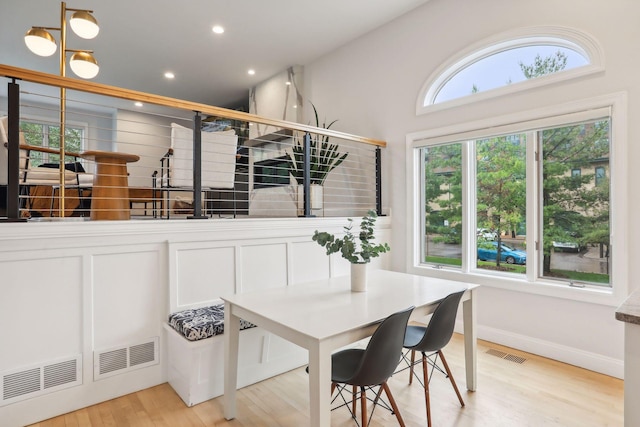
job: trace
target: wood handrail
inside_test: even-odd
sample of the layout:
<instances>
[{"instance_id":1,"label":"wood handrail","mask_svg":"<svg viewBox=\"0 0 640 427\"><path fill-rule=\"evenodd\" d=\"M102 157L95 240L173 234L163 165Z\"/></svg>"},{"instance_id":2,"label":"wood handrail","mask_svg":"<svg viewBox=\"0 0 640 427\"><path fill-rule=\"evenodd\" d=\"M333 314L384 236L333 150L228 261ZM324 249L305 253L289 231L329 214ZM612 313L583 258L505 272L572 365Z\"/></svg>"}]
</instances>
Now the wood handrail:
<instances>
[{"instance_id":1,"label":"wood handrail","mask_svg":"<svg viewBox=\"0 0 640 427\"><path fill-rule=\"evenodd\" d=\"M267 118L252 114L194 102L157 95L78 79L69 78L8 65L0 64L0 76L22 80L35 83L65 88L78 91L128 100L191 111L196 111L209 115L219 116L236 120L259 123L261 124L305 132L383 147L387 147L385 141L354 135L338 131L282 120Z\"/></svg>"},{"instance_id":2,"label":"wood handrail","mask_svg":"<svg viewBox=\"0 0 640 427\"><path fill-rule=\"evenodd\" d=\"M60 155L60 151L56 149L46 147L36 146L22 143L18 145L20 149L30 151L35 151L44 153ZM80 153L68 151L65 151L65 156L71 157L78 158L80 157ZM6 142L3 144L6 149L8 147L8 143Z\"/></svg>"}]
</instances>

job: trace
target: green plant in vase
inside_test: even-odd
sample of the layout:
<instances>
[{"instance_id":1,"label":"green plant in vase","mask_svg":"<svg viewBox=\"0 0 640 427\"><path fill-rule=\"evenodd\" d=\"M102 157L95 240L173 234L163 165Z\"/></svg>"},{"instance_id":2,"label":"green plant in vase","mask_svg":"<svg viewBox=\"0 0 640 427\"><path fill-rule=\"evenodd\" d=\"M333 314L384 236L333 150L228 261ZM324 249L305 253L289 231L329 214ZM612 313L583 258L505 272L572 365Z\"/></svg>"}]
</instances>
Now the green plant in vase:
<instances>
[{"instance_id":1,"label":"green plant in vase","mask_svg":"<svg viewBox=\"0 0 640 427\"><path fill-rule=\"evenodd\" d=\"M348 218L349 224L344 227L345 233L344 237L338 238L327 232L323 232L315 231L312 240L316 242L326 249L326 255L340 252L343 258L354 264L365 264L370 262L372 258L380 256L380 254L388 252L391 249L387 243L375 243L375 224L377 216L376 211L370 210L361 220L359 232L355 233L353 230L353 220Z\"/></svg>"},{"instance_id":2,"label":"green plant in vase","mask_svg":"<svg viewBox=\"0 0 640 427\"><path fill-rule=\"evenodd\" d=\"M348 157L348 152L340 154L338 145L329 143L329 136L316 135L311 136L310 147L310 183L313 185L323 185L326 179L328 174L341 164ZM304 152L303 139L299 138L295 138L291 151L286 153L286 159L289 171L296 181L297 184L303 184L304 180ZM332 121L327 125L325 121L320 125L318 114L315 106L311 102L314 112L316 127L320 128L329 129L337 120Z\"/></svg>"}]
</instances>

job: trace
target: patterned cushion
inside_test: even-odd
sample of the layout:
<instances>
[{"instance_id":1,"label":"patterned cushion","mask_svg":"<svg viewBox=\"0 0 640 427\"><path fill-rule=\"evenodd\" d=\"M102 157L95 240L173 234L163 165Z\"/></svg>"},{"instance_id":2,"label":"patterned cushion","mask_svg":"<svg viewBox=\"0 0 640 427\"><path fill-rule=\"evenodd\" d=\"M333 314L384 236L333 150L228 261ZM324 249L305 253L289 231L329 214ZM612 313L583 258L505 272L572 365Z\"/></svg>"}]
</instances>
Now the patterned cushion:
<instances>
[{"instance_id":1,"label":"patterned cushion","mask_svg":"<svg viewBox=\"0 0 640 427\"><path fill-rule=\"evenodd\" d=\"M208 338L212 336L224 333L224 303L219 305L185 310L178 312L169 315L169 325L182 335L188 340L195 341ZM240 330L254 327L255 325L241 319L240 322Z\"/></svg>"}]
</instances>

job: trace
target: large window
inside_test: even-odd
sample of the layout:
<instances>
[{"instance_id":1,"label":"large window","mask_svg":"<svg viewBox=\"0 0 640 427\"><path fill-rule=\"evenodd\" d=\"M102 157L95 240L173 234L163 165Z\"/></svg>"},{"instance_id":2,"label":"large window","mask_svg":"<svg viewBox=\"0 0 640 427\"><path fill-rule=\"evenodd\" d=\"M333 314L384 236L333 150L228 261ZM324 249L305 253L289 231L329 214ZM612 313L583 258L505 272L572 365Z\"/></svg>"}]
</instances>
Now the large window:
<instances>
[{"instance_id":1,"label":"large window","mask_svg":"<svg viewBox=\"0 0 640 427\"><path fill-rule=\"evenodd\" d=\"M22 121L19 126L24 135L27 144L36 146L52 148L60 148L60 126L50 124L26 121ZM68 126L65 126L65 150L67 151L79 153L83 148L84 129L80 127ZM30 155L30 161L32 166L38 166L45 163L59 163L59 155L32 151ZM66 161L73 161L71 157L67 157Z\"/></svg>"},{"instance_id":2,"label":"large window","mask_svg":"<svg viewBox=\"0 0 640 427\"><path fill-rule=\"evenodd\" d=\"M493 134L486 129L464 133L464 137L443 136L424 140L417 144L422 173L420 187L424 234L421 245L421 264L461 270L467 272L565 284L578 287L611 287L611 215L610 178L613 173L610 161L611 143L611 120L607 109L601 109L505 126L510 132Z\"/></svg>"},{"instance_id":3,"label":"large window","mask_svg":"<svg viewBox=\"0 0 640 427\"><path fill-rule=\"evenodd\" d=\"M425 200L424 209L426 217L424 248L425 260L431 263L461 266L462 214L462 157L461 152L462 144L458 143L445 144L447 145L427 147L423 148L421 156L424 161L424 194Z\"/></svg>"}]
</instances>

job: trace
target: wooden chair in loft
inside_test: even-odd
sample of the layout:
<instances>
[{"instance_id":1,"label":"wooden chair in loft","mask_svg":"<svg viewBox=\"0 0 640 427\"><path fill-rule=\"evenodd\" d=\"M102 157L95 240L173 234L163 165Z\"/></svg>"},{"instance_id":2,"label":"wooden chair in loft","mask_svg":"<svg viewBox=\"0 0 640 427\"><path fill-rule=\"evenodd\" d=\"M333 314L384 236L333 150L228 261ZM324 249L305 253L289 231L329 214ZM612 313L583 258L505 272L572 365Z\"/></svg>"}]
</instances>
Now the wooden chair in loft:
<instances>
[{"instance_id":1,"label":"wooden chair in loft","mask_svg":"<svg viewBox=\"0 0 640 427\"><path fill-rule=\"evenodd\" d=\"M208 132L201 132L201 182L202 190L207 194L205 212L211 208L212 200L208 195L211 191L226 190L232 192L234 203L233 213L235 217L235 172L236 166L238 138L233 129L228 131ZM171 128L171 147L161 160L161 172L154 185L166 194L167 219L172 208L170 191L193 191L193 131L188 128L172 123Z\"/></svg>"},{"instance_id":2,"label":"wooden chair in loft","mask_svg":"<svg viewBox=\"0 0 640 427\"><path fill-rule=\"evenodd\" d=\"M34 166L31 157L34 152L59 155L59 150L27 144L23 133L21 131L19 136L20 150L19 162L20 208L25 216L31 215L35 205L39 204L38 211L54 216L55 201L60 188L60 180L59 167L54 164L42 166ZM66 156L72 157L74 162L65 164L65 189L71 189L75 190L74 204L69 206L71 211L80 205L83 198L83 190L91 187L93 182L93 174L85 173L78 161L80 153L66 152ZM0 186L7 186L8 182L8 116L0 117ZM66 214L70 214L69 209L65 209Z\"/></svg>"}]
</instances>

